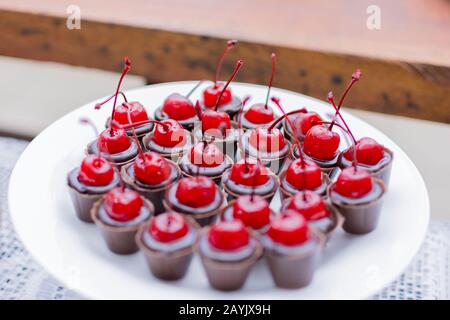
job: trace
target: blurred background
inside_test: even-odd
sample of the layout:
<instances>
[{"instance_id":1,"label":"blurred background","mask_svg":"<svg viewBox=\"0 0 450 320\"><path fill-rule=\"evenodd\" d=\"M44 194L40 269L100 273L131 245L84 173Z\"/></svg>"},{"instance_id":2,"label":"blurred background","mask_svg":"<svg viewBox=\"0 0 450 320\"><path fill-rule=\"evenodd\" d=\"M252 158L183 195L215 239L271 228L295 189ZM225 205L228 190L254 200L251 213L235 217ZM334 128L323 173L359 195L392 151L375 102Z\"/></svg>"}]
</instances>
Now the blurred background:
<instances>
[{"instance_id":1,"label":"blurred background","mask_svg":"<svg viewBox=\"0 0 450 320\"><path fill-rule=\"evenodd\" d=\"M327 0L130 0L126 1L106 0L42 0L38 1L0 0L0 67L1 73L0 136L30 139L62 115L92 100L112 92L122 66L123 56L128 55L133 61L132 74L125 79L123 88L127 89L153 83L178 80L211 79L217 59L227 38L239 39L240 44L231 51L224 64L224 72L230 72L236 58L241 57L246 60L245 71L238 74L237 81L265 84L269 73L271 51L277 52L279 63L274 85L323 99L331 88L338 97L355 68L362 69L364 77L346 101L349 111L377 127L402 147L416 164L423 175L430 193L433 218L450 218L447 198L449 194L450 125L450 0Z\"/></svg>"}]
</instances>

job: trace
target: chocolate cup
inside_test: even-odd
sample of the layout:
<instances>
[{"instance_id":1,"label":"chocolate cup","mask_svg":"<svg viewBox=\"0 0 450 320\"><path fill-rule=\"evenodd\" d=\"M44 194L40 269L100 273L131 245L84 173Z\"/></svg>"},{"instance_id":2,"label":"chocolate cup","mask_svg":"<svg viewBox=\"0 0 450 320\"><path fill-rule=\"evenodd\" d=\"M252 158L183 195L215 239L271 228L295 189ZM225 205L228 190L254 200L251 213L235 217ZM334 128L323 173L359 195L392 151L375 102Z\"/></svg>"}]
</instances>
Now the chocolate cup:
<instances>
[{"instance_id":1,"label":"chocolate cup","mask_svg":"<svg viewBox=\"0 0 450 320\"><path fill-rule=\"evenodd\" d=\"M106 155L102 152L101 151L100 155L112 164L119 169L123 166L129 163L134 161L138 154L138 152L136 152L136 154L130 158L123 161L114 161L113 155ZM95 140L90 142L85 150L85 155L98 154L95 152L90 152L89 150L94 143L96 143L97 140ZM132 139L131 143L137 145L135 141L133 140Z\"/></svg>"},{"instance_id":2,"label":"chocolate cup","mask_svg":"<svg viewBox=\"0 0 450 320\"><path fill-rule=\"evenodd\" d=\"M229 103L218 106L218 111L222 111L227 113L232 119L238 114L241 108L242 102L239 98L233 95L232 99ZM209 107L205 106L204 101L202 100L199 102L202 109L203 110L214 110L214 107Z\"/></svg>"},{"instance_id":3,"label":"chocolate cup","mask_svg":"<svg viewBox=\"0 0 450 320\"><path fill-rule=\"evenodd\" d=\"M322 172L326 174L332 179L337 172L339 167L338 162L340 156L340 152L338 151L339 154L334 158L330 160L322 160L314 158L308 155L302 150L303 155L305 158L315 162L320 168ZM292 149L292 153L294 158L298 159L299 157L299 149L294 146Z\"/></svg>"},{"instance_id":4,"label":"chocolate cup","mask_svg":"<svg viewBox=\"0 0 450 320\"><path fill-rule=\"evenodd\" d=\"M220 186L223 173L223 172L218 175L214 176L210 176L204 175L210 178L219 186ZM193 175L191 172L187 172L183 170L179 164L180 160L181 161L181 157L176 164L180 167L180 170L183 176L185 177L189 177L196 176L195 172ZM227 155L225 155L225 156L232 165L234 160ZM226 171L228 169L227 167Z\"/></svg>"},{"instance_id":5,"label":"chocolate cup","mask_svg":"<svg viewBox=\"0 0 450 320\"><path fill-rule=\"evenodd\" d=\"M384 183L382 180L374 178L374 183L379 184L382 189L382 193L380 197L368 203L354 205L348 204L339 204L334 202L331 196L331 191L335 183L330 184L327 190L327 195L332 203L339 211L344 218L344 221L342 227L347 233L359 235L369 233L377 227L383 202L384 195L386 191Z\"/></svg>"},{"instance_id":6,"label":"chocolate cup","mask_svg":"<svg viewBox=\"0 0 450 320\"><path fill-rule=\"evenodd\" d=\"M231 291L239 289L244 285L252 267L259 259L262 256L263 248L256 236L251 235L255 239L256 247L252 255L246 259L234 262L213 260L202 253L199 246L200 239L207 234L209 227L206 227L201 230L195 247L197 252L200 256L209 282L212 287L218 290L225 291Z\"/></svg>"},{"instance_id":7,"label":"chocolate cup","mask_svg":"<svg viewBox=\"0 0 450 320\"><path fill-rule=\"evenodd\" d=\"M231 120L231 126L232 132L228 133L225 139L216 137L207 133L203 134L202 135L201 124L194 127L193 132L194 137L198 142L203 140L209 142L214 139L213 143L225 154L229 156L233 161L236 159L237 144L239 136L239 130L237 123Z\"/></svg>"},{"instance_id":8,"label":"chocolate cup","mask_svg":"<svg viewBox=\"0 0 450 320\"><path fill-rule=\"evenodd\" d=\"M238 151L240 154L244 154L251 158L256 160L260 160L262 164L272 171L273 173L277 174L283 170L287 159L291 158L290 157L291 152L289 151L284 155L279 157L267 158L260 157L258 158L250 154L244 149L245 153L242 152L241 146L238 145ZM286 141L288 145L289 150L291 150L290 142ZM243 146L244 148L245 149L245 146Z\"/></svg>"},{"instance_id":9,"label":"chocolate cup","mask_svg":"<svg viewBox=\"0 0 450 320\"><path fill-rule=\"evenodd\" d=\"M163 201L163 205L166 211L174 211L185 215L192 218L193 219L201 226L205 226L210 224L214 222L226 204L226 196L223 190L219 190L220 193L222 197L222 202L220 206L214 210L211 211L203 214L193 214L189 212L185 212L181 210L178 208L170 206L166 197L164 197Z\"/></svg>"},{"instance_id":10,"label":"chocolate cup","mask_svg":"<svg viewBox=\"0 0 450 320\"><path fill-rule=\"evenodd\" d=\"M181 124L186 130L191 131L193 128L196 122L199 120L197 116L184 120L175 120ZM161 121L169 119L169 117L161 112L162 107L161 106L157 108L154 113L154 118L159 121Z\"/></svg>"},{"instance_id":11,"label":"chocolate cup","mask_svg":"<svg viewBox=\"0 0 450 320\"><path fill-rule=\"evenodd\" d=\"M287 121L285 120L287 119L284 119L280 122L282 123L283 131L285 138L289 140L292 143L297 143L297 140L293 134ZM305 134L304 136L301 132L299 136L298 135L298 140L299 140L302 145L304 140Z\"/></svg>"},{"instance_id":12,"label":"chocolate cup","mask_svg":"<svg viewBox=\"0 0 450 320\"><path fill-rule=\"evenodd\" d=\"M312 234L317 238L318 244L309 252L288 255L279 253L271 249L265 248L265 257L275 283L277 287L291 289L301 288L310 284L313 278L315 271L320 260L322 251L326 241L325 236L320 232L314 228L310 228Z\"/></svg>"},{"instance_id":13,"label":"chocolate cup","mask_svg":"<svg viewBox=\"0 0 450 320\"><path fill-rule=\"evenodd\" d=\"M295 193L293 193L283 187L283 185L282 181L284 180L286 176L287 170L282 171L279 176L280 182L280 191L281 199L282 201L295 195ZM322 172L322 179L325 180L326 186L328 186L331 182L330 177L326 174ZM309 190L315 192L322 196L326 196L326 189L328 188L324 188L323 192L319 193L314 190ZM300 191L302 190L297 190L296 193Z\"/></svg>"},{"instance_id":14,"label":"chocolate cup","mask_svg":"<svg viewBox=\"0 0 450 320\"><path fill-rule=\"evenodd\" d=\"M132 189L140 193L144 197L150 200L154 206L155 212L155 216L165 211L163 204L163 200L166 190L175 182L180 178L181 172L177 164L170 160L166 160L177 170L177 178L171 182L164 186L157 188L151 189L145 188L136 184L135 178L130 176L127 171L130 166L134 165L134 163L131 163L121 168L121 176L125 184Z\"/></svg>"},{"instance_id":15,"label":"chocolate cup","mask_svg":"<svg viewBox=\"0 0 450 320\"><path fill-rule=\"evenodd\" d=\"M143 234L148 230L151 220L150 220L145 223L140 225L139 229L136 235L136 243L145 256L147 264L151 273L157 278L164 280L178 280L184 277L188 270L193 254L195 241L191 246L170 252L158 251L148 247L143 240ZM189 217L186 217L191 228L200 229L200 227L194 220Z\"/></svg>"},{"instance_id":16,"label":"chocolate cup","mask_svg":"<svg viewBox=\"0 0 450 320\"><path fill-rule=\"evenodd\" d=\"M101 231L106 243L109 250L117 254L125 255L134 253L138 251L138 246L135 240L136 235L139 228L139 224L132 226L126 226L122 227L109 225L103 222L98 216L98 212L100 207L103 202L103 198L100 198L94 205L91 210L91 218L99 228ZM154 207L152 203L148 200L143 197L142 198L145 206L149 209L150 213L150 218L154 213Z\"/></svg>"},{"instance_id":17,"label":"chocolate cup","mask_svg":"<svg viewBox=\"0 0 450 320\"><path fill-rule=\"evenodd\" d=\"M166 158L173 161L173 162L177 162L180 157L195 144L195 138L192 134L191 132L187 131L185 132L189 134L189 139L191 140L186 143L186 144L180 151L176 152L166 153L162 153L155 150L150 149L148 146L149 141L151 140L154 134L154 132L152 132L146 135L142 138L142 143L145 150L146 151L150 151L158 153L165 158Z\"/></svg>"},{"instance_id":18,"label":"chocolate cup","mask_svg":"<svg viewBox=\"0 0 450 320\"><path fill-rule=\"evenodd\" d=\"M75 210L77 216L81 221L89 223L93 223L91 215L91 208L93 207L94 203L98 201L105 194L91 194L81 193L76 190L69 185L69 193L71 197Z\"/></svg>"}]
</instances>

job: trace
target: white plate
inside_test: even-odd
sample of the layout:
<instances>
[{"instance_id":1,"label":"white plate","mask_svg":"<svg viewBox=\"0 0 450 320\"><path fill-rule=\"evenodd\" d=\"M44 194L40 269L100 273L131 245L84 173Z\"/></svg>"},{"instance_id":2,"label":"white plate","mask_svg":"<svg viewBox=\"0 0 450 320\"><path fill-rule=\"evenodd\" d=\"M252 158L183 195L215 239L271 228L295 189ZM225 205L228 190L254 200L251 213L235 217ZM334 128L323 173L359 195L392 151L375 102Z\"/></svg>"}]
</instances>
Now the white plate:
<instances>
[{"instance_id":1,"label":"white plate","mask_svg":"<svg viewBox=\"0 0 450 320\"><path fill-rule=\"evenodd\" d=\"M264 261L260 261L253 270L244 288L236 292L226 293L210 289L198 257L194 259L186 278L177 282L166 282L155 279L148 270L142 255L119 256L108 251L102 238L95 226L81 222L75 216L66 186L66 173L82 161L84 146L95 137L89 127L81 126L78 121L81 116L89 116L101 129L111 107L106 107L99 111L93 111L94 103L89 103L65 116L51 125L32 141L20 158L12 174L9 187L9 202L12 218L17 231L26 248L46 269L67 286L90 298L107 299L242 299L334 299L359 299L369 297L398 276L407 266L419 248L425 234L429 217L429 205L427 192L421 176L412 162L399 147L379 131L350 114L344 113L349 124L357 136L370 136L394 151L395 157L392 172L390 189L385 198L382 215L378 228L372 233L362 236L351 236L341 231L336 234L325 251L322 262L311 285L304 289L284 290L275 287ZM151 113L172 92L187 93L196 82L178 82L148 86L127 92L128 99L141 101ZM306 106L324 115L332 110L327 103L309 97L284 90L273 88L273 95L279 97L285 106L290 109ZM253 98L250 102L263 101L267 89L262 86L233 83L234 93L241 97L250 94ZM196 99L200 95L201 87L192 98Z\"/></svg>"}]
</instances>

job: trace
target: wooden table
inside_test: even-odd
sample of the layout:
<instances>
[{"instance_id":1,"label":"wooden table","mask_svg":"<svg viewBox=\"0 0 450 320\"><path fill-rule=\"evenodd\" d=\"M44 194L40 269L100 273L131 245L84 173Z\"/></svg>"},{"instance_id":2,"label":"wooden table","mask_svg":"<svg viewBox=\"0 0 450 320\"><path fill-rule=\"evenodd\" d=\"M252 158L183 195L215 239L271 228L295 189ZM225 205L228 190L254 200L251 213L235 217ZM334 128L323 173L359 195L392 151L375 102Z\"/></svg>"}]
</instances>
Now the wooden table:
<instances>
[{"instance_id":1,"label":"wooden table","mask_svg":"<svg viewBox=\"0 0 450 320\"><path fill-rule=\"evenodd\" d=\"M116 71L121 69L123 56L128 55L133 61L133 73L145 76L149 83L175 80L212 78L217 58L223 48L225 39L236 38L242 42L231 51L224 64L223 78L230 72L235 60L241 56L246 64L236 80L265 84L270 70L270 53L275 50L279 61L275 85L324 99L329 89L340 95L354 68L363 69L363 78L349 97L346 105L356 108L450 123L450 2L446 0L376 0L381 10L381 30L370 30L366 27L368 0L343 0L339 1L311 0L212 0L200 2L195 0L133 0L123 1L101 0L96 1L76 0L82 15L81 30L69 30L66 26L66 9L73 1L59 0L21 1L0 0L0 20L3 28L0 34L0 54L37 60L52 61Z\"/></svg>"}]
</instances>

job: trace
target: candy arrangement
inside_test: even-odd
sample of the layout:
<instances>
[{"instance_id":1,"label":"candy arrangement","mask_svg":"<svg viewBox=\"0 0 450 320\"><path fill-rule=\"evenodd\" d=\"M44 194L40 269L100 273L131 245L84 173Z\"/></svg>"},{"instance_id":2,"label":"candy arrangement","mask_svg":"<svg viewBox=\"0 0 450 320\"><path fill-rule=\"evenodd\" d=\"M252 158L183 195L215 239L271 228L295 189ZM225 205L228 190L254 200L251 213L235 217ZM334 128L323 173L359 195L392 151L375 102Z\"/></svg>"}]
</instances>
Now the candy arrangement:
<instances>
[{"instance_id":1,"label":"candy arrangement","mask_svg":"<svg viewBox=\"0 0 450 320\"><path fill-rule=\"evenodd\" d=\"M151 116L139 101L129 101L120 89L122 81L131 68L131 61L125 57L125 65L114 94L93 108L105 108L112 104L111 115L105 121L105 129L86 148L86 155L80 166L70 171L67 178L68 187L78 219L88 223L95 223L103 235L108 248L116 254L130 254L140 251L145 255L150 270L155 277L165 280L177 280L185 276L194 253L200 257L210 285L217 290L236 290L243 286L253 265L266 262L276 286L284 288L302 288L310 283L328 242L333 240L333 233L340 228L351 234L365 234L375 230L382 208L382 202L388 186L393 159L393 152L369 137L356 138L340 112L345 99L351 89L362 77L358 69L337 104L331 91L327 96L335 116L327 121L304 107L286 113L280 100L270 94L276 67L276 55L271 54L272 68L265 100L247 107L250 97L239 98L232 92L231 83L244 64L238 59L234 70L226 82L219 82L220 70L227 52L238 43L230 39L219 59L213 84L204 90L199 101L192 101L190 97L204 81L199 81L187 94L171 93ZM271 201L278 192L282 202L280 208L271 208ZM350 146L341 151L341 134L349 138ZM87 118L80 121L97 129Z\"/></svg>"}]
</instances>

